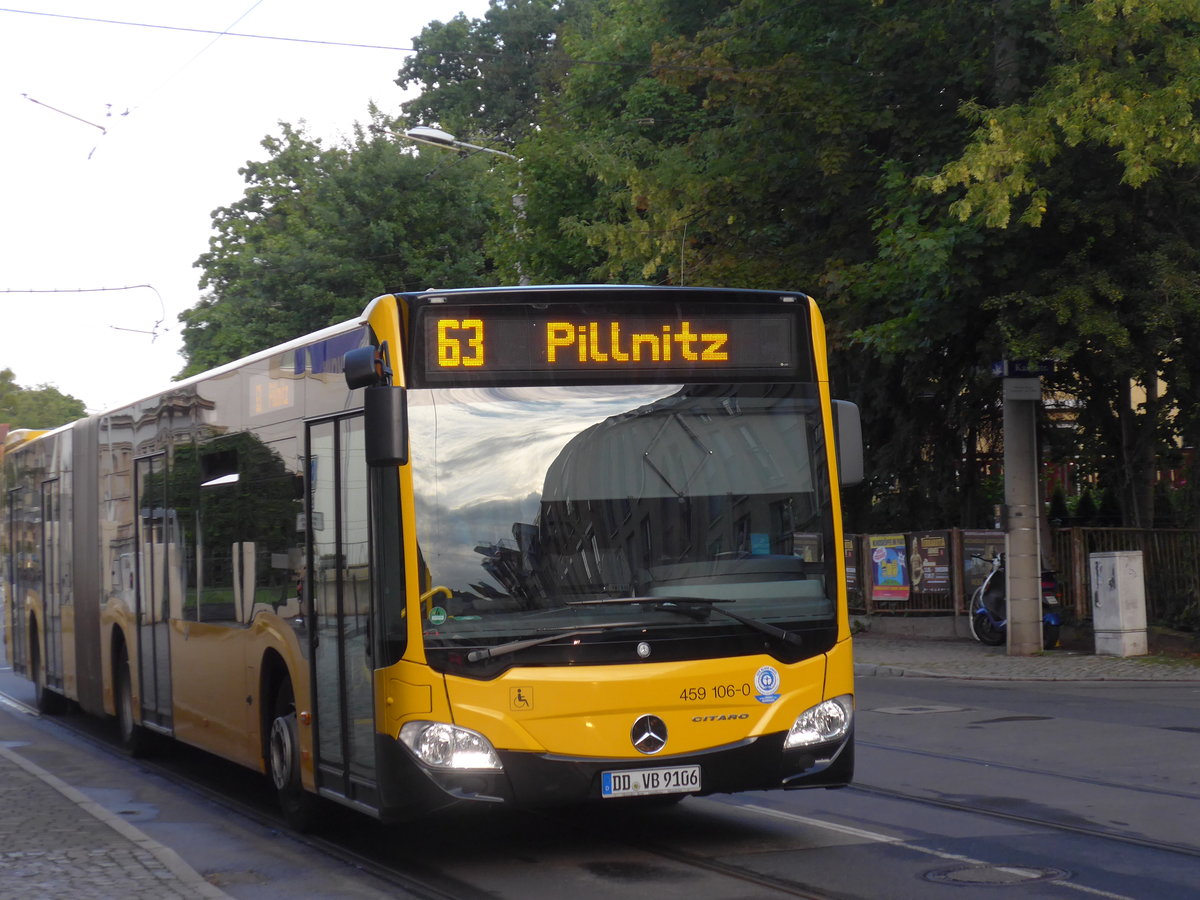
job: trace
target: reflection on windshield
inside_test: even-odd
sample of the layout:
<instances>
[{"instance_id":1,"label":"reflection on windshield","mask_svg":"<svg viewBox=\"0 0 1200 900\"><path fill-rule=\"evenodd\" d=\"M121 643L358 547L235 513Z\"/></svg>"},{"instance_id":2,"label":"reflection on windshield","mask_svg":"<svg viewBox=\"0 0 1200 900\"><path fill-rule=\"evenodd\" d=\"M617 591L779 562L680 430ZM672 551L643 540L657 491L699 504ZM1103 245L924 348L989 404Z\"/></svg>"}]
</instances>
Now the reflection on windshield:
<instances>
[{"instance_id":1,"label":"reflection on windshield","mask_svg":"<svg viewBox=\"0 0 1200 900\"><path fill-rule=\"evenodd\" d=\"M694 628L731 626L724 616L682 617L672 603L614 607L580 601L628 597L687 597L723 603L741 615L795 626L828 625L834 612L824 562L832 557L828 483L818 405L808 385L662 386L416 390L409 395L409 414L427 647L469 647L542 636L553 631L640 620Z\"/></svg>"}]
</instances>

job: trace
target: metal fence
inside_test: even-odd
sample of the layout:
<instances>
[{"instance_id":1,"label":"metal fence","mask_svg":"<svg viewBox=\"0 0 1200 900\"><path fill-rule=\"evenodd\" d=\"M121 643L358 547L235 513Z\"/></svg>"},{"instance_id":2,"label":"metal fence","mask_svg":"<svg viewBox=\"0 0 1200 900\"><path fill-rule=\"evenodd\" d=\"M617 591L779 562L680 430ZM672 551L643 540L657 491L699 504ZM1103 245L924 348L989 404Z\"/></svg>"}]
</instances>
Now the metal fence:
<instances>
[{"instance_id":1,"label":"metal fence","mask_svg":"<svg viewBox=\"0 0 1200 900\"><path fill-rule=\"evenodd\" d=\"M907 533L883 536L846 535L846 552L850 609L853 614L918 616L961 615L987 569L975 556L989 557L1005 548L1004 532L949 529L944 531ZM1044 554L1044 565L1056 571L1064 605L1080 622L1091 617L1091 592L1088 558L1093 553L1138 550L1143 554L1147 623L1200 629L1200 531L1160 529L1104 528L1059 528L1052 532L1052 553ZM888 558L890 582L904 582L902 588L889 582L887 590L880 590L880 561L875 558L884 544L895 550Z\"/></svg>"},{"instance_id":2,"label":"metal fence","mask_svg":"<svg viewBox=\"0 0 1200 900\"><path fill-rule=\"evenodd\" d=\"M989 559L1005 549L1005 534L997 531L949 529L888 535L846 535L849 605L852 614L920 616L955 615L963 613L971 593L982 581L990 565L979 558Z\"/></svg>"},{"instance_id":3,"label":"metal fence","mask_svg":"<svg viewBox=\"0 0 1200 900\"><path fill-rule=\"evenodd\" d=\"M1164 529L1106 528L1063 528L1054 530L1053 543L1058 577L1063 589L1063 600L1081 620L1090 617L1091 588L1088 561L1089 554L1122 551L1141 551L1143 556L1147 621L1151 624L1200 626L1200 531Z\"/></svg>"}]
</instances>

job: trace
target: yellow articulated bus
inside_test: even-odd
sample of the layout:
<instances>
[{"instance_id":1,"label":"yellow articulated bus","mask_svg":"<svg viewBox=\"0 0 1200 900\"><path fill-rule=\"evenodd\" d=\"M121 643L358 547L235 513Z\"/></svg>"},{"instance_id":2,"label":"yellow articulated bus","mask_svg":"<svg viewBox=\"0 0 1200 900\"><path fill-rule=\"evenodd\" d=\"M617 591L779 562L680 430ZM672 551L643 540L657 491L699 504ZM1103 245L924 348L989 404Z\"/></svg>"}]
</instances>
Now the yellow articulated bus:
<instances>
[{"instance_id":1,"label":"yellow articulated bus","mask_svg":"<svg viewBox=\"0 0 1200 900\"><path fill-rule=\"evenodd\" d=\"M289 821L303 828L320 796L388 821L471 801L535 805L846 785L853 774L853 683L838 486L861 478L862 458L857 408L830 398L822 321L804 293L625 286L543 286L422 292L379 296L358 318L175 384L163 392L12 445L5 458L4 564L10 657L48 712L71 701L87 712L115 717L123 744L135 754L161 734L265 772Z\"/></svg>"}]
</instances>

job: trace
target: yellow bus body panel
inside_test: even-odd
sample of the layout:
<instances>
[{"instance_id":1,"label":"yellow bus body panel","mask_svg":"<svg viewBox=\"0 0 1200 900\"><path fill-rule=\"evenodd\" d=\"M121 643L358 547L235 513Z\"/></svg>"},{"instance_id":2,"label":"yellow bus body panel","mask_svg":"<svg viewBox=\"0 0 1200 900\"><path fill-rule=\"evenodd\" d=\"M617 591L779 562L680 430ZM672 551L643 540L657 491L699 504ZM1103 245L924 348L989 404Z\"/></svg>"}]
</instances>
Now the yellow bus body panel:
<instances>
[{"instance_id":1,"label":"yellow bus body panel","mask_svg":"<svg viewBox=\"0 0 1200 900\"><path fill-rule=\"evenodd\" d=\"M847 636L839 641L826 656L827 661L825 699L841 696L854 694L854 675L852 639Z\"/></svg>"},{"instance_id":2,"label":"yellow bus body panel","mask_svg":"<svg viewBox=\"0 0 1200 900\"><path fill-rule=\"evenodd\" d=\"M836 446L836 430L833 423L832 402L828 372L826 334L822 315L816 301L809 297L810 329L822 415L822 427L830 439L825 442L831 483L836 487L840 482ZM837 552L834 560L836 576L834 583L836 588L838 641L848 640L850 636L844 552ZM831 493L830 511L833 531L840 546L843 539L843 523L840 492L834 489Z\"/></svg>"},{"instance_id":3,"label":"yellow bus body panel","mask_svg":"<svg viewBox=\"0 0 1200 900\"><path fill-rule=\"evenodd\" d=\"M242 627L174 619L171 623L170 645L173 671L188 675L172 679L174 733L178 739L243 764L254 765L247 752L247 738L253 724L252 707L244 701L229 703L231 698L243 698L257 694L247 684L247 632Z\"/></svg>"},{"instance_id":4,"label":"yellow bus body panel","mask_svg":"<svg viewBox=\"0 0 1200 900\"><path fill-rule=\"evenodd\" d=\"M394 739L398 736L401 726L407 721L428 721L449 722L453 721L447 697L443 676L423 664L409 661L402 661L393 666L376 671L375 691L376 721L380 732Z\"/></svg>"},{"instance_id":5,"label":"yellow bus body panel","mask_svg":"<svg viewBox=\"0 0 1200 900\"><path fill-rule=\"evenodd\" d=\"M269 650L278 653L291 672L296 710L303 712L312 708L308 687L307 661L303 660L295 633L273 613L259 612L250 625L171 620L172 669L176 673L189 673L187 677L177 676L172 683L174 735L177 739L262 771L265 767L262 752L261 704L271 701L260 693L262 660ZM312 728L300 727L298 736L306 781L311 780Z\"/></svg>"},{"instance_id":6,"label":"yellow bus body panel","mask_svg":"<svg viewBox=\"0 0 1200 900\"><path fill-rule=\"evenodd\" d=\"M797 716L828 697L853 692L849 641L843 641L829 653L786 666L766 655L713 660L570 668L515 668L493 681L483 682L455 677L446 678L456 723L486 735L498 748L515 751L546 752L577 757L644 758L631 747L630 728L642 714L655 714L666 722L670 737L662 756L701 752L752 737L789 730ZM777 697L762 693L755 686L757 673L766 666L778 673Z\"/></svg>"}]
</instances>

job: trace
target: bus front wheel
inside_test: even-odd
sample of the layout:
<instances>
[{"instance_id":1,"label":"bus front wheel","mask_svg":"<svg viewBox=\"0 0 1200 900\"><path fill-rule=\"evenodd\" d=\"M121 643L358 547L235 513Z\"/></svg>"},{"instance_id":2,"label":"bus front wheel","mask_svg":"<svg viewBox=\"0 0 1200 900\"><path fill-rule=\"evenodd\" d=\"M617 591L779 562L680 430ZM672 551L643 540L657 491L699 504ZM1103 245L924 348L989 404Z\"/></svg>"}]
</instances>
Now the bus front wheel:
<instances>
[{"instance_id":1,"label":"bus front wheel","mask_svg":"<svg viewBox=\"0 0 1200 900\"><path fill-rule=\"evenodd\" d=\"M296 714L290 684L285 684L279 691L274 704L269 736L268 751L269 773L285 820L295 831L304 832L310 830L314 823L316 798L305 790L301 781L299 740Z\"/></svg>"}]
</instances>

